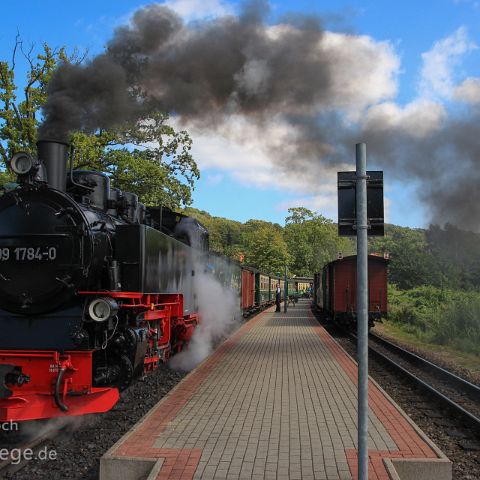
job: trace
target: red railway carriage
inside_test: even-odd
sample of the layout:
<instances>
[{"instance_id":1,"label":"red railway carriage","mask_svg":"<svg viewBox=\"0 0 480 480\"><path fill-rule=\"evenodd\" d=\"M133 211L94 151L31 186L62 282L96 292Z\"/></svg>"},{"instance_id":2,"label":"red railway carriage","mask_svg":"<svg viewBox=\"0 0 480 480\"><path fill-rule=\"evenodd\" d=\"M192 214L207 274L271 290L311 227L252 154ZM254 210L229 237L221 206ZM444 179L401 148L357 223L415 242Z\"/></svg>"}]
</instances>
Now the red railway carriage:
<instances>
[{"instance_id":1,"label":"red railway carriage","mask_svg":"<svg viewBox=\"0 0 480 480\"><path fill-rule=\"evenodd\" d=\"M357 256L349 256L334 261L326 265L322 272L316 274L314 281L314 302L318 308L337 322L350 325L356 321L357 281ZM374 321L387 314L388 307L387 286L388 260L381 256L369 255L368 260L369 272L368 276L369 296L368 308L369 314L369 325L373 326Z\"/></svg>"},{"instance_id":2,"label":"red railway carriage","mask_svg":"<svg viewBox=\"0 0 480 480\"><path fill-rule=\"evenodd\" d=\"M253 310L256 306L255 297L255 270L243 267L242 266L241 291L241 305L242 311L246 314Z\"/></svg>"}]
</instances>

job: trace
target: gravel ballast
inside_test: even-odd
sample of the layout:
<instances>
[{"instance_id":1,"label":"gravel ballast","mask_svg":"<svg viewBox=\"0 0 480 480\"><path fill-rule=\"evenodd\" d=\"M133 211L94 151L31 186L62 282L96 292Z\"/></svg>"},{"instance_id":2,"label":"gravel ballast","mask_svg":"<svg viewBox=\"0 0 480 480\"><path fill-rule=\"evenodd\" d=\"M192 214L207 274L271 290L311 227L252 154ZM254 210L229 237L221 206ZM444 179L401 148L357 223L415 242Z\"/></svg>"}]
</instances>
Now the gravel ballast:
<instances>
[{"instance_id":1,"label":"gravel ballast","mask_svg":"<svg viewBox=\"0 0 480 480\"><path fill-rule=\"evenodd\" d=\"M394 400L441 450L453 463L453 480L480 480L480 439L476 438L474 431L460 421L456 420L448 410L446 410L433 399L426 396L424 392L409 381L400 376L377 360L373 356L369 356L369 374ZM356 345L343 332L324 324L328 331L335 339L352 357L356 359ZM414 353L420 354L418 350Z\"/></svg>"}]
</instances>

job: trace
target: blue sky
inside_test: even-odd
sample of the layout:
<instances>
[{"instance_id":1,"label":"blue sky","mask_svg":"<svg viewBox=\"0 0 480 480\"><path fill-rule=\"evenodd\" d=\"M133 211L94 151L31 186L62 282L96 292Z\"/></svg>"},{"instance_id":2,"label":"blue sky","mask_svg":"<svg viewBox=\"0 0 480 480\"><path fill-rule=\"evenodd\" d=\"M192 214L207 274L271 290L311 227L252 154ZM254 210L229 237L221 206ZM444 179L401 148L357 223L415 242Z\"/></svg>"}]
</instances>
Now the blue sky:
<instances>
[{"instance_id":1,"label":"blue sky","mask_svg":"<svg viewBox=\"0 0 480 480\"><path fill-rule=\"evenodd\" d=\"M271 1L270 22L275 23L290 11L322 15L325 30L354 38L368 38L370 48L379 50L379 62L386 63L378 78L378 87L386 92L377 98L371 91L372 101L355 110L355 121L362 122L361 117L380 113L388 116L389 121L415 123L418 112L418 100L429 100L432 111L437 107L449 115L460 115L463 107L452 100L462 93L476 102L477 84L469 84L460 89L466 79L480 77L480 2L467 0L405 1L386 0L382 1L339 0L333 1ZM269 158L257 141L250 144L226 137L220 139L193 131L194 152L201 168L202 177L195 188L193 206L216 215L243 221L258 218L283 223L288 206L305 205L335 219L336 205L334 177L330 175L315 182L299 180L299 172L279 175L275 167L275 159ZM2 7L4 18L0 39L1 59L9 58L18 29L26 45L46 42L52 46L86 49L92 54L100 52L116 26L126 23L136 9L147 3L130 0L70 2L55 0L13 2L4 0ZM415 196L415 184L399 182L398 176L385 171L388 222L409 226L426 226L429 221L428 212ZM218 0L171 0L167 3L189 21L238 11L238 3ZM354 144L351 159L345 159L345 165L354 164ZM388 102L388 112L377 107ZM274 137L276 129L267 134ZM352 102L362 101L352 96ZM365 65L367 71L372 65ZM303 177L309 172L301 172Z\"/></svg>"}]
</instances>

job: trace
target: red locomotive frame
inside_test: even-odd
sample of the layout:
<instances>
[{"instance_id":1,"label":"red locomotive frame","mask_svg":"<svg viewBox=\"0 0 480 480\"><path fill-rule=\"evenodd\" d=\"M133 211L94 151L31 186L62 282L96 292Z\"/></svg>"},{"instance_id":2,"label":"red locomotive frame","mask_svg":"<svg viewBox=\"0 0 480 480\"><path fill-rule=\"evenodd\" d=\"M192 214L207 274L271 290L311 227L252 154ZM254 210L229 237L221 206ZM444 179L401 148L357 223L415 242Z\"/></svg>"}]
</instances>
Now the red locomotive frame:
<instances>
[{"instance_id":1,"label":"red locomotive frame","mask_svg":"<svg viewBox=\"0 0 480 480\"><path fill-rule=\"evenodd\" d=\"M92 380L92 359L94 350L74 350L61 353L53 350L0 350L0 364L13 365L20 368L22 374L30 377L31 381L20 386L7 386L13 392L9 398L0 398L0 422L19 421L66 416L73 416L105 412L111 409L119 399L119 391L115 387L94 387ZM144 373L154 370L172 354L180 351L191 338L199 320L198 314L184 315L183 298L182 294L145 294L138 292L79 292L79 295L88 297L109 296L117 300L121 309L134 309L137 314L143 314L143 320L148 326L148 345L147 354L144 359ZM172 338L176 339L172 345Z\"/></svg>"}]
</instances>

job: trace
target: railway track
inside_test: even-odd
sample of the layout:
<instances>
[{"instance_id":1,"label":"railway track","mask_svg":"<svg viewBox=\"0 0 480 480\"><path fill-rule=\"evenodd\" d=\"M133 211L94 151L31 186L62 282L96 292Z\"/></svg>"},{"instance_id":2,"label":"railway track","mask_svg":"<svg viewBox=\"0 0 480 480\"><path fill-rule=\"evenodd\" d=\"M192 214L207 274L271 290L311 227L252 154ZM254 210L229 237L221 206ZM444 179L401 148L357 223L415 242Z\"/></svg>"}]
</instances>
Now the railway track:
<instances>
[{"instance_id":1,"label":"railway track","mask_svg":"<svg viewBox=\"0 0 480 480\"><path fill-rule=\"evenodd\" d=\"M478 436L480 436L480 387L471 383L423 358L396 345L374 334L370 334L369 341L369 351L378 359L387 364L401 374L407 377L448 409L456 418L461 420L469 426L474 428Z\"/></svg>"}]
</instances>

